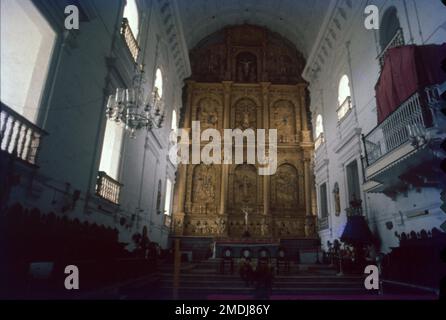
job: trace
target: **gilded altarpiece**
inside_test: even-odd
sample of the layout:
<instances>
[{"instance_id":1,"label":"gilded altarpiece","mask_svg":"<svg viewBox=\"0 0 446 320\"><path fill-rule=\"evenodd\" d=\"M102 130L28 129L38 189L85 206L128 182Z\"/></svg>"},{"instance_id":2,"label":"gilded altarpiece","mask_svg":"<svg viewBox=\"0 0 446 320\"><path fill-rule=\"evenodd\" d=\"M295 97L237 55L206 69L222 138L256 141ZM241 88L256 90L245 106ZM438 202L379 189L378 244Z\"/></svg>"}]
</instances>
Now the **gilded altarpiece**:
<instances>
[{"instance_id":1,"label":"gilded altarpiece","mask_svg":"<svg viewBox=\"0 0 446 320\"><path fill-rule=\"evenodd\" d=\"M221 132L225 129L278 129L277 172L272 176L261 176L258 172L258 164L180 165L175 190L173 232L179 236L211 236L217 238L241 239L248 229L251 238L268 239L314 237L315 218L311 203L313 196L311 165L314 147L308 117L307 84L300 78L305 62L301 55L287 40L263 28L247 25L243 25L225 29L205 39L191 52L192 76L187 82L183 118L184 128L191 128L192 121L200 121L201 129L214 128Z\"/></svg>"}]
</instances>

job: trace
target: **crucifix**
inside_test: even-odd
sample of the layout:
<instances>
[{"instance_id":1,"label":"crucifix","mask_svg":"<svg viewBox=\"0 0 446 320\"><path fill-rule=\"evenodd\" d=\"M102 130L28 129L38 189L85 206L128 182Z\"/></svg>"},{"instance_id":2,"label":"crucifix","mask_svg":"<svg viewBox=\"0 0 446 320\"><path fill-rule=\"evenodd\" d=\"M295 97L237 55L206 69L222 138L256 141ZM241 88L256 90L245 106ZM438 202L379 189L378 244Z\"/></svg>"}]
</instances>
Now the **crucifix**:
<instances>
[{"instance_id":1,"label":"crucifix","mask_svg":"<svg viewBox=\"0 0 446 320\"><path fill-rule=\"evenodd\" d=\"M244 214L245 226L245 232L249 231L248 230L248 226L249 210L248 212L249 208L246 206L241 209Z\"/></svg>"}]
</instances>

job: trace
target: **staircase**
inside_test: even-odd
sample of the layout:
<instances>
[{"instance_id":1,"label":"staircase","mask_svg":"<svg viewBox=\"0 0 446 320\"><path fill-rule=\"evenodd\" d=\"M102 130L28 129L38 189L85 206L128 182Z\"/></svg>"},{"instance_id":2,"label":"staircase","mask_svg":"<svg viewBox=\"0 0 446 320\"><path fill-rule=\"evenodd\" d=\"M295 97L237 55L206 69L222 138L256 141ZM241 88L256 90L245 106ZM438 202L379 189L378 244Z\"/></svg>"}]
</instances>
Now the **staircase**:
<instances>
[{"instance_id":1,"label":"staircase","mask_svg":"<svg viewBox=\"0 0 446 320\"><path fill-rule=\"evenodd\" d=\"M354 297L360 295L372 295L364 287L364 276L337 276L334 269L324 265L305 265L291 264L289 273L275 275L270 299L312 299L316 297L324 297L328 299L332 297ZM211 259L195 264L183 264L180 276L180 284L177 298L183 300L204 300L208 299L245 300L255 299L258 297L254 285L247 286L238 274L236 265L234 268L234 274L228 274L228 267L225 275L218 272L220 263L219 259ZM157 285L150 288L134 288L126 293L126 298L141 299L173 299L173 265L163 265L160 270L160 277Z\"/></svg>"}]
</instances>

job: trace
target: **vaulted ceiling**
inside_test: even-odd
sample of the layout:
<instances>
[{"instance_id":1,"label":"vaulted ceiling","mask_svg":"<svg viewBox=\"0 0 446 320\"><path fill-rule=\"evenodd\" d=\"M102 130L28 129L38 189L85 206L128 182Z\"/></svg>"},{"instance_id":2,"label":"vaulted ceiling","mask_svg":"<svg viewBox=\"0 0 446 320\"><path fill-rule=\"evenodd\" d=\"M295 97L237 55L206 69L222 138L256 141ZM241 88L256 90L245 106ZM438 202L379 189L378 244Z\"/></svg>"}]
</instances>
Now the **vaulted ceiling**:
<instances>
[{"instance_id":1,"label":"vaulted ceiling","mask_svg":"<svg viewBox=\"0 0 446 320\"><path fill-rule=\"evenodd\" d=\"M190 51L200 41L207 36L227 26L247 23L266 27L271 30L280 34L294 43L304 56L308 57L315 42L320 28L330 5L330 0L177 0L183 30L187 45Z\"/></svg>"}]
</instances>

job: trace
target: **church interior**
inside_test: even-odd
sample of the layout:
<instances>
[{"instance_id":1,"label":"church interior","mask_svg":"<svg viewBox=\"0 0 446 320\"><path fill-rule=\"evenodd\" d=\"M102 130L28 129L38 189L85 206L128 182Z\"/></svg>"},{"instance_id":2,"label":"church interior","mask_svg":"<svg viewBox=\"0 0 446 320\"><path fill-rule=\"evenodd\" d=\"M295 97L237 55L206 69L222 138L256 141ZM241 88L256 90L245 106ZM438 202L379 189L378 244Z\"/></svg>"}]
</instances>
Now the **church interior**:
<instances>
[{"instance_id":1,"label":"church interior","mask_svg":"<svg viewBox=\"0 0 446 320\"><path fill-rule=\"evenodd\" d=\"M384 0L243 0L1 0L0 137L0 278L0 299L236 300L331 300L436 300L446 293L446 1ZM275 166L272 174L261 174L264 160ZM198 145L194 145L194 126L199 123ZM194 152L209 155L194 162ZM182 150L191 151L192 157L184 157Z\"/></svg>"}]
</instances>

